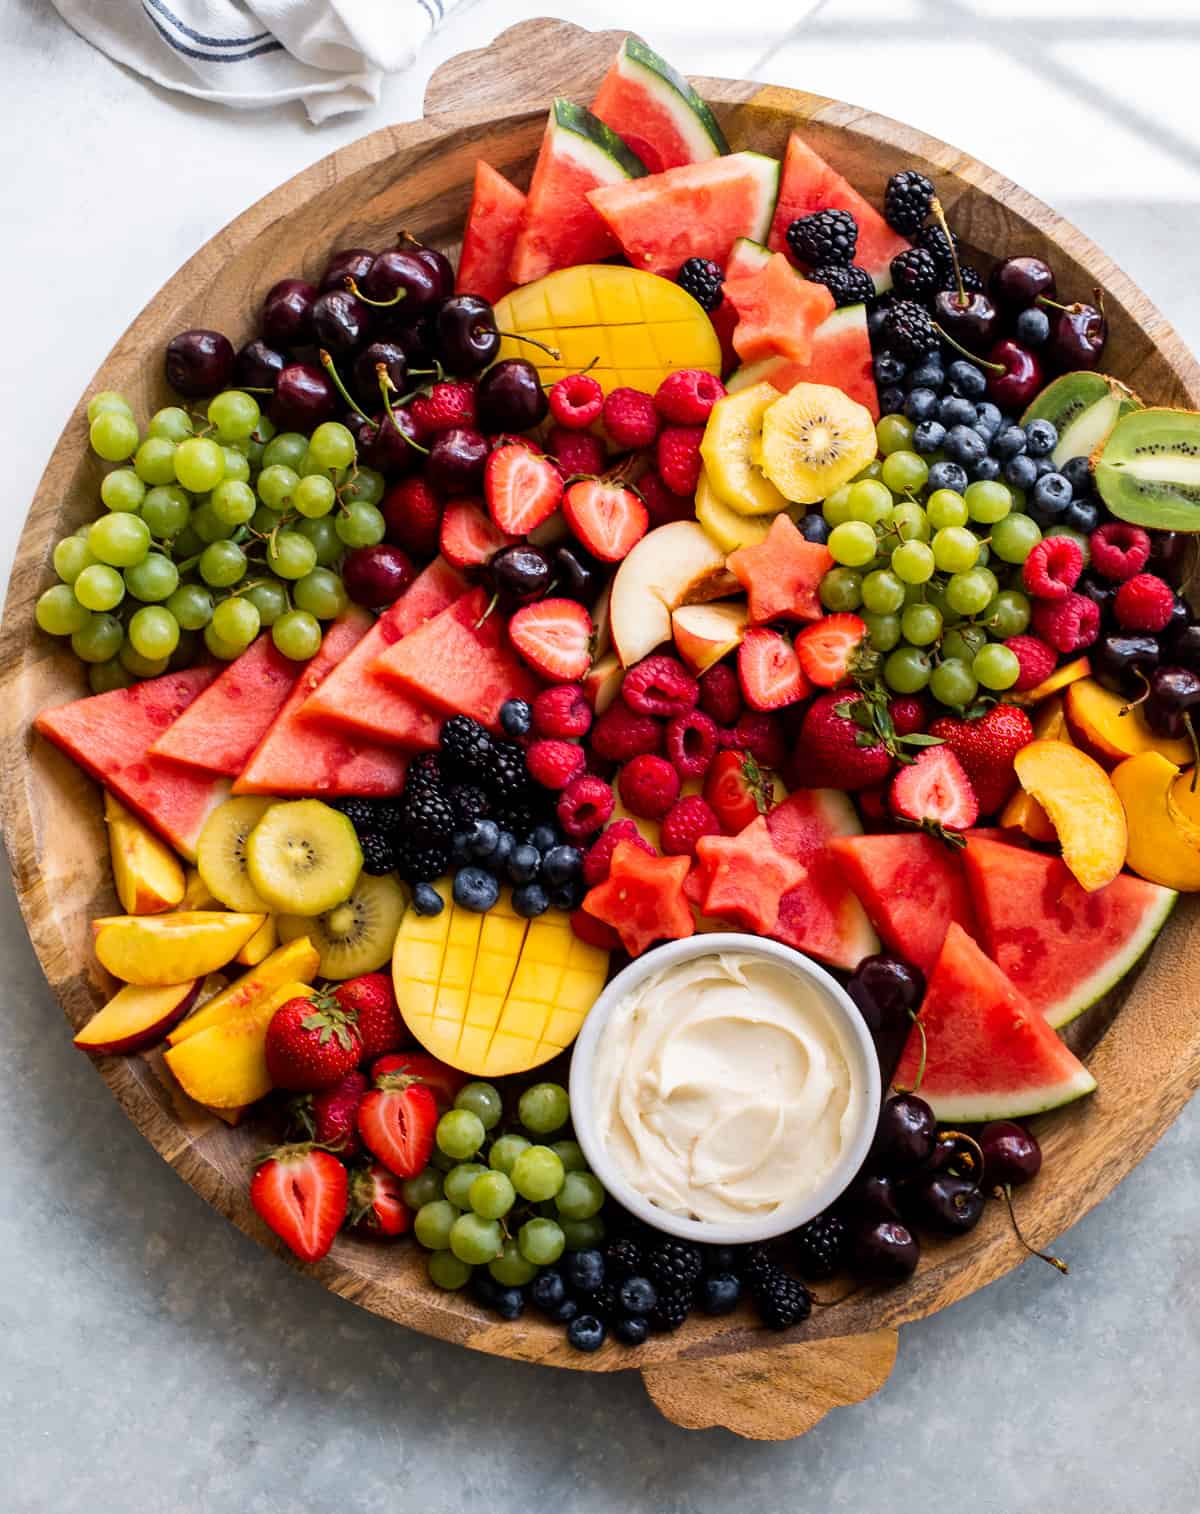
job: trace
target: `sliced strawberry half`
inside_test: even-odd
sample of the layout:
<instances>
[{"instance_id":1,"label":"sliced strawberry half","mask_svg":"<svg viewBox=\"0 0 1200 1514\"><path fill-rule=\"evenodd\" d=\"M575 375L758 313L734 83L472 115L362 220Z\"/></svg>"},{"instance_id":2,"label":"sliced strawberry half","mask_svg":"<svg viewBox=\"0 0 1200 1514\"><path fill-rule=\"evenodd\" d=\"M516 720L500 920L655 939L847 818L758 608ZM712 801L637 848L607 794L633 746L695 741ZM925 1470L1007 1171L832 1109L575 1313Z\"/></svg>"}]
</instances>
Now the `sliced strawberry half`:
<instances>
[{"instance_id":1,"label":"sliced strawberry half","mask_svg":"<svg viewBox=\"0 0 1200 1514\"><path fill-rule=\"evenodd\" d=\"M259 1165L251 1181L249 1193L253 1207L266 1224L304 1262L314 1262L327 1254L348 1210L348 1176L345 1167L333 1154L302 1143L278 1148Z\"/></svg>"},{"instance_id":2,"label":"sliced strawberry half","mask_svg":"<svg viewBox=\"0 0 1200 1514\"><path fill-rule=\"evenodd\" d=\"M479 506L468 500L456 500L447 504L441 520L439 542L441 554L454 568L463 569L482 566L499 550L514 543L517 538L502 533Z\"/></svg>"},{"instance_id":3,"label":"sliced strawberry half","mask_svg":"<svg viewBox=\"0 0 1200 1514\"><path fill-rule=\"evenodd\" d=\"M440 1113L450 1109L458 1092L469 1080L467 1075L423 1051L407 1051L386 1054L377 1058L371 1066L371 1080L376 1085L390 1074L402 1074L413 1080L426 1084L432 1092Z\"/></svg>"},{"instance_id":4,"label":"sliced strawberry half","mask_svg":"<svg viewBox=\"0 0 1200 1514\"><path fill-rule=\"evenodd\" d=\"M826 688L836 687L849 677L867 631L865 623L855 614L840 613L827 616L804 627L795 637L794 646L802 670L811 683Z\"/></svg>"},{"instance_id":5,"label":"sliced strawberry half","mask_svg":"<svg viewBox=\"0 0 1200 1514\"><path fill-rule=\"evenodd\" d=\"M753 628L747 631L738 652L738 675L745 701L754 709L761 711L773 710L795 703L809 694L811 689L792 643L780 633L766 628Z\"/></svg>"},{"instance_id":6,"label":"sliced strawberry half","mask_svg":"<svg viewBox=\"0 0 1200 1514\"><path fill-rule=\"evenodd\" d=\"M562 499L563 487L561 475L553 463L522 445L512 444L498 447L488 457L484 478L484 492L491 518L499 529L513 536L524 536L543 522L557 510Z\"/></svg>"},{"instance_id":7,"label":"sliced strawberry half","mask_svg":"<svg viewBox=\"0 0 1200 1514\"><path fill-rule=\"evenodd\" d=\"M393 1236L405 1233L411 1225L411 1213L402 1196L401 1179L377 1162L354 1173L350 1183L350 1215L352 1224L375 1234Z\"/></svg>"},{"instance_id":8,"label":"sliced strawberry half","mask_svg":"<svg viewBox=\"0 0 1200 1514\"><path fill-rule=\"evenodd\" d=\"M645 505L630 488L600 480L584 479L571 484L563 494L563 512L570 529L585 548L602 561L620 562L647 532L650 518Z\"/></svg>"},{"instance_id":9,"label":"sliced strawberry half","mask_svg":"<svg viewBox=\"0 0 1200 1514\"><path fill-rule=\"evenodd\" d=\"M926 747L913 763L901 768L893 780L890 795L891 810L899 817L924 827L941 831L962 832L973 826L979 815L979 804L973 787L960 761L947 745Z\"/></svg>"},{"instance_id":10,"label":"sliced strawberry half","mask_svg":"<svg viewBox=\"0 0 1200 1514\"><path fill-rule=\"evenodd\" d=\"M509 625L509 636L515 648L534 671L551 682L574 682L586 673L590 665L593 634L593 623L586 609L575 601L563 598L550 598L522 607L514 613Z\"/></svg>"},{"instance_id":11,"label":"sliced strawberry half","mask_svg":"<svg viewBox=\"0 0 1200 1514\"><path fill-rule=\"evenodd\" d=\"M376 1081L379 1085L364 1097L357 1114L358 1131L368 1150L391 1172L403 1179L414 1177L426 1166L433 1151L438 1113L433 1093L424 1083L412 1082L403 1073L386 1075Z\"/></svg>"}]
</instances>

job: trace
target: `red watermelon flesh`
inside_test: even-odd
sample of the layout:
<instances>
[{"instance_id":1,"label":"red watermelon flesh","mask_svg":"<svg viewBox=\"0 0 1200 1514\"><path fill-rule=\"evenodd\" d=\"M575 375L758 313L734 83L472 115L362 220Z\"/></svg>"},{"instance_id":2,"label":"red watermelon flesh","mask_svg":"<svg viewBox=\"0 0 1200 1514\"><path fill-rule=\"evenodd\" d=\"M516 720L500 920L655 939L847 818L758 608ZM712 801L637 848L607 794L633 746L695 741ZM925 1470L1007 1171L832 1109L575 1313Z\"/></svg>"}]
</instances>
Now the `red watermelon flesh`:
<instances>
[{"instance_id":1,"label":"red watermelon flesh","mask_svg":"<svg viewBox=\"0 0 1200 1514\"><path fill-rule=\"evenodd\" d=\"M1060 858L972 835L965 853L965 869L984 948L1028 999L1056 1029L1067 1023L1110 989L1149 948L1177 900L1175 892L1125 873L1092 894L1082 889Z\"/></svg>"},{"instance_id":2,"label":"red watermelon flesh","mask_svg":"<svg viewBox=\"0 0 1200 1514\"><path fill-rule=\"evenodd\" d=\"M591 106L592 112L622 138L653 174L671 167L708 160L730 149L711 111L681 75L636 37L626 37Z\"/></svg>"},{"instance_id":3,"label":"red watermelon flesh","mask_svg":"<svg viewBox=\"0 0 1200 1514\"><path fill-rule=\"evenodd\" d=\"M1063 1043L1045 1019L959 925L951 924L931 975L919 1017L925 1040L924 1069L918 1089L940 1121L978 1122L1027 1116L1060 1106L1096 1089L1095 1079ZM915 1026L894 1075L897 1086L915 1086L922 1057L922 1037Z\"/></svg>"},{"instance_id":4,"label":"red watermelon flesh","mask_svg":"<svg viewBox=\"0 0 1200 1514\"><path fill-rule=\"evenodd\" d=\"M467 589L461 575L440 557L434 560L318 687L302 708L303 715L385 744L395 744L411 750L431 750L437 747L442 718L372 669L372 665L387 648L455 602Z\"/></svg>"},{"instance_id":5,"label":"red watermelon flesh","mask_svg":"<svg viewBox=\"0 0 1200 1514\"><path fill-rule=\"evenodd\" d=\"M135 684L127 688L87 697L42 712L35 720L36 729L60 748L190 860L194 860L197 838L210 812L230 794L225 779L153 754L149 748L216 678L220 668L209 663Z\"/></svg>"},{"instance_id":6,"label":"red watermelon flesh","mask_svg":"<svg viewBox=\"0 0 1200 1514\"><path fill-rule=\"evenodd\" d=\"M761 270L725 280L725 299L734 305L738 318L732 337L734 347L742 361L749 362L778 355L803 364L812 360L814 331L835 311L834 298L825 285L798 277L784 256L775 253Z\"/></svg>"},{"instance_id":7,"label":"red watermelon flesh","mask_svg":"<svg viewBox=\"0 0 1200 1514\"><path fill-rule=\"evenodd\" d=\"M466 221L455 286L456 292L476 293L493 304L514 287L509 274L509 266L522 223L526 202L526 195L481 158L476 163L473 194Z\"/></svg>"},{"instance_id":8,"label":"red watermelon flesh","mask_svg":"<svg viewBox=\"0 0 1200 1514\"><path fill-rule=\"evenodd\" d=\"M726 374L737 368L739 360L733 341L733 335L738 323L738 311L732 300L722 298L721 303L710 313L710 320L721 344L722 356L722 373ZM735 280L764 268L772 255L761 243L742 236L734 244L724 271L725 280ZM770 361L786 362L786 359L777 358Z\"/></svg>"},{"instance_id":9,"label":"red watermelon flesh","mask_svg":"<svg viewBox=\"0 0 1200 1514\"><path fill-rule=\"evenodd\" d=\"M328 626L320 651L302 669L293 691L236 782L233 791L240 794L310 795L388 797L401 793L407 757L389 748L364 744L325 722L304 715L301 708L321 683L373 626L368 612L353 606Z\"/></svg>"},{"instance_id":10,"label":"red watermelon flesh","mask_svg":"<svg viewBox=\"0 0 1200 1514\"><path fill-rule=\"evenodd\" d=\"M533 700L540 686L518 659L508 643L506 617L496 609L485 618L490 598L482 587L462 595L454 604L386 650L372 665L373 670L437 712L471 716L496 734L500 732L499 707L510 698Z\"/></svg>"},{"instance_id":11,"label":"red watermelon flesh","mask_svg":"<svg viewBox=\"0 0 1200 1514\"><path fill-rule=\"evenodd\" d=\"M793 220L829 208L844 209L853 215L859 228L854 262L871 274L879 293L891 287L890 261L911 244L891 229L877 210L794 131L789 138L784 164L782 181L767 242L772 251L787 251L786 230Z\"/></svg>"},{"instance_id":12,"label":"red watermelon flesh","mask_svg":"<svg viewBox=\"0 0 1200 1514\"><path fill-rule=\"evenodd\" d=\"M857 895L888 950L917 966L928 975L936 962L949 926L954 924L972 935L976 929L961 861L947 845L927 835L914 832L850 837L832 842L830 847L851 889Z\"/></svg>"},{"instance_id":13,"label":"red watermelon flesh","mask_svg":"<svg viewBox=\"0 0 1200 1514\"><path fill-rule=\"evenodd\" d=\"M270 726L299 678L302 665L283 656L275 647L269 632L260 636L242 655L226 666L219 676L153 744L152 753L232 777L238 776Z\"/></svg>"},{"instance_id":14,"label":"red watermelon flesh","mask_svg":"<svg viewBox=\"0 0 1200 1514\"><path fill-rule=\"evenodd\" d=\"M865 307L860 304L837 309L812 332L812 351L807 363L798 363L777 355L746 367L735 374L730 388L747 387L766 380L784 394L800 382L823 384L837 388L868 409L873 419L878 420L880 413Z\"/></svg>"},{"instance_id":15,"label":"red watermelon flesh","mask_svg":"<svg viewBox=\"0 0 1200 1514\"><path fill-rule=\"evenodd\" d=\"M832 789L798 789L766 815L768 829L777 848L807 868L807 877L782 897L774 935L783 942L842 969L853 970L864 957L880 950L878 938L857 898L848 887L828 845L837 838L857 835L861 828L853 804L843 792Z\"/></svg>"}]
</instances>

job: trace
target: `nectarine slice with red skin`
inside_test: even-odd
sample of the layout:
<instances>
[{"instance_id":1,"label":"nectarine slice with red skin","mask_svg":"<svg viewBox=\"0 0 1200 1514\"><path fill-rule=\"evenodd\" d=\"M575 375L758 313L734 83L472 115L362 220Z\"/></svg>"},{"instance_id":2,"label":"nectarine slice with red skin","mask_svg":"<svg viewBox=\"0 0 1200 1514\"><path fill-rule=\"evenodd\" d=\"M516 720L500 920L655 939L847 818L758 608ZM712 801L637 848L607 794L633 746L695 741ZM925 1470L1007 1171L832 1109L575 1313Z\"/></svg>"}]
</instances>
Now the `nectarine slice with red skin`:
<instances>
[{"instance_id":1,"label":"nectarine slice with red skin","mask_svg":"<svg viewBox=\"0 0 1200 1514\"><path fill-rule=\"evenodd\" d=\"M216 1111L238 1109L265 1097L273 1087L266 1065L265 1042L267 1028L278 1007L293 997L312 997L316 991L306 984L294 982L283 984L254 1004L243 1017L208 1027L165 1052L165 1062L188 1097Z\"/></svg>"},{"instance_id":2,"label":"nectarine slice with red skin","mask_svg":"<svg viewBox=\"0 0 1200 1514\"><path fill-rule=\"evenodd\" d=\"M1183 774L1159 752L1147 751L1127 759L1112 772L1112 783L1126 811L1129 826L1128 865L1135 873L1151 882L1183 892L1200 891L1200 848L1193 842L1190 821L1178 817L1179 797L1174 812L1171 803L1174 786Z\"/></svg>"},{"instance_id":3,"label":"nectarine slice with red skin","mask_svg":"<svg viewBox=\"0 0 1200 1514\"><path fill-rule=\"evenodd\" d=\"M1090 677L1073 683L1066 691L1064 704L1067 722L1075 742L1102 763L1113 765L1147 750L1157 751L1178 768L1192 761L1191 743L1184 739L1170 739L1157 735L1150 729L1141 710L1131 706L1120 694L1109 691Z\"/></svg>"},{"instance_id":4,"label":"nectarine slice with red skin","mask_svg":"<svg viewBox=\"0 0 1200 1514\"><path fill-rule=\"evenodd\" d=\"M131 985L124 986L93 1016L74 1038L74 1044L93 1055L115 1055L131 1053L156 1044L188 1012L200 992L200 980L192 980L184 983L151 988Z\"/></svg>"},{"instance_id":5,"label":"nectarine slice with red skin","mask_svg":"<svg viewBox=\"0 0 1200 1514\"><path fill-rule=\"evenodd\" d=\"M179 907L185 892L185 876L181 862L173 850L106 789L104 807L104 817L107 825L114 882L120 903L127 913L137 915L166 912Z\"/></svg>"},{"instance_id":6,"label":"nectarine slice with red skin","mask_svg":"<svg viewBox=\"0 0 1200 1514\"><path fill-rule=\"evenodd\" d=\"M118 979L143 986L163 986L202 977L226 965L256 932L265 920L264 914L211 911L195 911L155 915L103 917L92 921L95 952L101 964Z\"/></svg>"},{"instance_id":7,"label":"nectarine slice with red skin","mask_svg":"<svg viewBox=\"0 0 1200 1514\"><path fill-rule=\"evenodd\" d=\"M1116 878L1125 862L1128 840L1126 814L1116 790L1101 765L1085 753L1061 741L1035 740L1015 754L1014 767L1020 786L1041 804L1055 830L1063 851L1063 860L1084 889L1093 893Z\"/></svg>"},{"instance_id":8,"label":"nectarine slice with red skin","mask_svg":"<svg viewBox=\"0 0 1200 1514\"><path fill-rule=\"evenodd\" d=\"M1021 693L1010 693L1007 697L1013 702L1025 705L1035 705L1052 695L1063 690L1076 681L1090 676L1091 671L1089 659L1085 656L1057 667L1043 682L1032 689Z\"/></svg>"}]
</instances>

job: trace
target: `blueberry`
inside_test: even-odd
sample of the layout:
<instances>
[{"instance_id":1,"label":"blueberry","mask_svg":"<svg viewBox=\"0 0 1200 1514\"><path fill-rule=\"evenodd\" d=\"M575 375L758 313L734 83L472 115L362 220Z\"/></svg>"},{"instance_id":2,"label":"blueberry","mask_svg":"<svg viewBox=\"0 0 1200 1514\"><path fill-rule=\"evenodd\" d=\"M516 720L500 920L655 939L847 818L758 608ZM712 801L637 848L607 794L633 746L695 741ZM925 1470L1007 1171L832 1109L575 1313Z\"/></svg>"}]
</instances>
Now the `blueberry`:
<instances>
[{"instance_id":1,"label":"blueberry","mask_svg":"<svg viewBox=\"0 0 1200 1514\"><path fill-rule=\"evenodd\" d=\"M1012 456L1005 464L1003 476L1006 482L1012 486L1026 491L1032 488L1039 477L1035 461L1024 454Z\"/></svg>"},{"instance_id":2,"label":"blueberry","mask_svg":"<svg viewBox=\"0 0 1200 1514\"><path fill-rule=\"evenodd\" d=\"M652 1282L645 1277L635 1276L626 1280L619 1289L618 1298L620 1308L626 1315L648 1315L657 1303L658 1293Z\"/></svg>"},{"instance_id":3,"label":"blueberry","mask_svg":"<svg viewBox=\"0 0 1200 1514\"><path fill-rule=\"evenodd\" d=\"M499 899L499 884L496 878L479 867L468 866L459 869L455 876L453 888L454 901L461 907L474 912L483 913L491 909Z\"/></svg>"},{"instance_id":4,"label":"blueberry","mask_svg":"<svg viewBox=\"0 0 1200 1514\"><path fill-rule=\"evenodd\" d=\"M549 891L549 900L551 905L558 909L570 912L580 907L586 891L585 887L581 880L577 879L570 882L559 885Z\"/></svg>"},{"instance_id":5,"label":"blueberry","mask_svg":"<svg viewBox=\"0 0 1200 1514\"><path fill-rule=\"evenodd\" d=\"M987 443L971 425L956 424L948 432L943 446L948 458L965 466L975 464L987 455Z\"/></svg>"},{"instance_id":6,"label":"blueberry","mask_svg":"<svg viewBox=\"0 0 1200 1514\"><path fill-rule=\"evenodd\" d=\"M977 418L975 406L971 401L956 395L949 395L940 401L937 418L948 428L960 425L973 426Z\"/></svg>"},{"instance_id":7,"label":"blueberry","mask_svg":"<svg viewBox=\"0 0 1200 1514\"><path fill-rule=\"evenodd\" d=\"M919 454L928 455L938 450L946 438L946 429L938 420L928 420L915 425L912 445Z\"/></svg>"},{"instance_id":8,"label":"blueberry","mask_svg":"<svg viewBox=\"0 0 1200 1514\"><path fill-rule=\"evenodd\" d=\"M991 451L1002 463L1026 452L1027 443L1025 432L1019 426L1011 425L998 431L992 440Z\"/></svg>"},{"instance_id":9,"label":"blueberry","mask_svg":"<svg viewBox=\"0 0 1200 1514\"><path fill-rule=\"evenodd\" d=\"M1052 472L1037 480L1033 490L1032 500L1035 507L1053 518L1061 515L1072 500L1072 491L1070 483L1062 474Z\"/></svg>"},{"instance_id":10,"label":"blueberry","mask_svg":"<svg viewBox=\"0 0 1200 1514\"><path fill-rule=\"evenodd\" d=\"M467 833L467 849L469 856L479 860L487 858L494 852L499 840L500 828L494 820L483 818L474 820Z\"/></svg>"},{"instance_id":11,"label":"blueberry","mask_svg":"<svg viewBox=\"0 0 1200 1514\"><path fill-rule=\"evenodd\" d=\"M905 402L904 413L912 422L923 422L932 419L938 410L938 396L932 388L921 387L910 390Z\"/></svg>"},{"instance_id":12,"label":"blueberry","mask_svg":"<svg viewBox=\"0 0 1200 1514\"><path fill-rule=\"evenodd\" d=\"M584 1314L572 1319L568 1325L566 1333L567 1343L575 1349L589 1353L598 1350L605 1340L606 1332L603 1322L594 1315Z\"/></svg>"},{"instance_id":13,"label":"blueberry","mask_svg":"<svg viewBox=\"0 0 1200 1514\"><path fill-rule=\"evenodd\" d=\"M549 908L550 898L542 884L535 881L520 883L512 892L512 906L515 913L522 918L533 918L544 913Z\"/></svg>"},{"instance_id":14,"label":"blueberry","mask_svg":"<svg viewBox=\"0 0 1200 1514\"><path fill-rule=\"evenodd\" d=\"M589 1294L596 1292L603 1285L605 1274L604 1256L599 1249L588 1248L567 1253L562 1270L568 1286L580 1293Z\"/></svg>"},{"instance_id":15,"label":"blueberry","mask_svg":"<svg viewBox=\"0 0 1200 1514\"><path fill-rule=\"evenodd\" d=\"M1049 318L1043 310L1032 307L1020 312L1016 319L1014 330L1016 341L1027 348L1035 348L1043 345L1049 336L1050 328Z\"/></svg>"},{"instance_id":16,"label":"blueberry","mask_svg":"<svg viewBox=\"0 0 1200 1514\"><path fill-rule=\"evenodd\" d=\"M1043 419L1034 419L1025 428L1027 442L1026 449L1029 455L1036 457L1045 456L1052 452L1058 442L1058 431L1052 423Z\"/></svg>"},{"instance_id":17,"label":"blueberry","mask_svg":"<svg viewBox=\"0 0 1200 1514\"><path fill-rule=\"evenodd\" d=\"M903 410L905 398L904 390L898 386L889 386L879 391L879 401L881 414L899 413Z\"/></svg>"},{"instance_id":18,"label":"blueberry","mask_svg":"<svg viewBox=\"0 0 1200 1514\"><path fill-rule=\"evenodd\" d=\"M702 1266L705 1274L736 1272L742 1252L741 1248L733 1246L708 1246L703 1248Z\"/></svg>"},{"instance_id":19,"label":"blueberry","mask_svg":"<svg viewBox=\"0 0 1200 1514\"><path fill-rule=\"evenodd\" d=\"M508 872L510 880L516 884L527 884L537 877L541 864L541 857L536 847L529 843L522 843L514 846L508 861Z\"/></svg>"},{"instance_id":20,"label":"blueberry","mask_svg":"<svg viewBox=\"0 0 1200 1514\"><path fill-rule=\"evenodd\" d=\"M888 322L888 314L891 302L889 299L875 302L868 310L867 321L868 335L873 343L884 336L884 329Z\"/></svg>"},{"instance_id":21,"label":"blueberry","mask_svg":"<svg viewBox=\"0 0 1200 1514\"><path fill-rule=\"evenodd\" d=\"M984 401L976 406L975 428L990 441L997 435L1003 423L1003 417L998 407L990 401Z\"/></svg>"},{"instance_id":22,"label":"blueberry","mask_svg":"<svg viewBox=\"0 0 1200 1514\"><path fill-rule=\"evenodd\" d=\"M925 386L939 392L945 384L945 371L940 357L935 353L923 359L920 365L910 370L908 377L909 390Z\"/></svg>"},{"instance_id":23,"label":"blueberry","mask_svg":"<svg viewBox=\"0 0 1200 1514\"><path fill-rule=\"evenodd\" d=\"M461 865L466 863L470 860L469 841L468 833L463 831L457 831L452 835L451 846L451 860L454 865Z\"/></svg>"},{"instance_id":24,"label":"blueberry","mask_svg":"<svg viewBox=\"0 0 1200 1514\"><path fill-rule=\"evenodd\" d=\"M559 840L558 834L553 826L544 824L535 827L528 838L530 843L542 854L557 845Z\"/></svg>"},{"instance_id":25,"label":"blueberry","mask_svg":"<svg viewBox=\"0 0 1200 1514\"><path fill-rule=\"evenodd\" d=\"M566 1286L561 1272L553 1268L544 1268L535 1279L530 1286L530 1298L535 1307L544 1311L557 1307L567 1296Z\"/></svg>"},{"instance_id":26,"label":"blueberry","mask_svg":"<svg viewBox=\"0 0 1200 1514\"><path fill-rule=\"evenodd\" d=\"M987 382L983 371L967 360L958 360L950 364L946 376L953 393L973 401L981 400L986 391Z\"/></svg>"},{"instance_id":27,"label":"blueberry","mask_svg":"<svg viewBox=\"0 0 1200 1514\"><path fill-rule=\"evenodd\" d=\"M882 352L874 359L874 375L877 383L886 386L899 385L904 379L907 371L906 364L899 358L889 352Z\"/></svg>"},{"instance_id":28,"label":"blueberry","mask_svg":"<svg viewBox=\"0 0 1200 1514\"><path fill-rule=\"evenodd\" d=\"M993 457L986 455L968 469L971 482L980 481L996 481L1000 476L1001 470L999 462Z\"/></svg>"},{"instance_id":29,"label":"blueberry","mask_svg":"<svg viewBox=\"0 0 1200 1514\"><path fill-rule=\"evenodd\" d=\"M508 865L516 845L516 841L511 831L500 830L495 847L486 859L486 864L489 870L498 875L507 871Z\"/></svg>"},{"instance_id":30,"label":"blueberry","mask_svg":"<svg viewBox=\"0 0 1200 1514\"><path fill-rule=\"evenodd\" d=\"M808 541L820 544L827 542L831 526L825 520L822 514L817 511L804 515L797 523L802 536Z\"/></svg>"},{"instance_id":31,"label":"blueberry","mask_svg":"<svg viewBox=\"0 0 1200 1514\"><path fill-rule=\"evenodd\" d=\"M704 1313L715 1316L729 1313L736 1307L741 1295L741 1286L738 1278L731 1273L714 1273L704 1277L700 1285L699 1304Z\"/></svg>"},{"instance_id":32,"label":"blueberry","mask_svg":"<svg viewBox=\"0 0 1200 1514\"><path fill-rule=\"evenodd\" d=\"M566 1295L558 1305L545 1311L550 1320L557 1323L568 1323L580 1313L580 1302L572 1296Z\"/></svg>"},{"instance_id":33,"label":"blueberry","mask_svg":"<svg viewBox=\"0 0 1200 1514\"><path fill-rule=\"evenodd\" d=\"M647 1339L649 1332L649 1325L645 1318L639 1317L618 1317L613 1324L613 1335L625 1345L634 1346L642 1344Z\"/></svg>"},{"instance_id":34,"label":"blueberry","mask_svg":"<svg viewBox=\"0 0 1200 1514\"><path fill-rule=\"evenodd\" d=\"M525 1305L525 1295L522 1289L513 1287L499 1289L492 1307L501 1318L507 1321L514 1321L522 1315Z\"/></svg>"},{"instance_id":35,"label":"blueberry","mask_svg":"<svg viewBox=\"0 0 1200 1514\"><path fill-rule=\"evenodd\" d=\"M509 699L502 704L500 710L500 723L505 733L514 739L527 736L532 728L532 712L530 704L522 699Z\"/></svg>"},{"instance_id":36,"label":"blueberry","mask_svg":"<svg viewBox=\"0 0 1200 1514\"><path fill-rule=\"evenodd\" d=\"M928 488L931 493L939 489L945 488L960 493L964 491L968 482L966 471L961 465L954 461L940 460L930 467L928 479Z\"/></svg>"},{"instance_id":37,"label":"blueberry","mask_svg":"<svg viewBox=\"0 0 1200 1514\"><path fill-rule=\"evenodd\" d=\"M1051 458L1047 456L1042 456L1034 459L1037 476L1039 479L1051 473L1057 473L1057 470Z\"/></svg>"},{"instance_id":38,"label":"blueberry","mask_svg":"<svg viewBox=\"0 0 1200 1514\"><path fill-rule=\"evenodd\" d=\"M1092 478L1087 456L1073 458L1067 461L1060 470L1071 484L1077 498L1090 492L1092 485Z\"/></svg>"},{"instance_id":39,"label":"blueberry","mask_svg":"<svg viewBox=\"0 0 1200 1514\"><path fill-rule=\"evenodd\" d=\"M547 851L543 858L542 869L545 880L552 887L570 882L580 875L584 858L578 848L567 845L556 845Z\"/></svg>"},{"instance_id":40,"label":"blueberry","mask_svg":"<svg viewBox=\"0 0 1200 1514\"><path fill-rule=\"evenodd\" d=\"M435 916L441 913L444 907L444 901L435 888L429 882L419 882L414 885L413 894L413 907L417 914L424 916Z\"/></svg>"},{"instance_id":41,"label":"blueberry","mask_svg":"<svg viewBox=\"0 0 1200 1514\"><path fill-rule=\"evenodd\" d=\"M1089 500L1073 500L1067 507L1062 516L1062 523L1074 530L1090 535L1099 525L1100 515L1098 504Z\"/></svg>"}]
</instances>

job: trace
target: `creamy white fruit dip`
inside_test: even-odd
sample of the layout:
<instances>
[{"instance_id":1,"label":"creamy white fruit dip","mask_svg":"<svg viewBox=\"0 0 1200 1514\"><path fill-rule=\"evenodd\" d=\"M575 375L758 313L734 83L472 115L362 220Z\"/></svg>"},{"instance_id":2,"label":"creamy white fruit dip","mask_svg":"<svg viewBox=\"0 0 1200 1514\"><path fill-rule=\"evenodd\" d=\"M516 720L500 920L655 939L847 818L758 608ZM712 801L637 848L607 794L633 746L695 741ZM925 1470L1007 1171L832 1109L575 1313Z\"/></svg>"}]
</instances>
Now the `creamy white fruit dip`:
<instances>
[{"instance_id":1,"label":"creamy white fruit dip","mask_svg":"<svg viewBox=\"0 0 1200 1514\"><path fill-rule=\"evenodd\" d=\"M592 1085L597 1132L628 1182L650 1202L676 1215L733 1226L753 1223L799 1201L825 1178L862 1122L864 1093L855 1076L855 1047L820 989L780 960L735 950L684 960L647 978L613 1009L597 1048Z\"/></svg>"}]
</instances>

